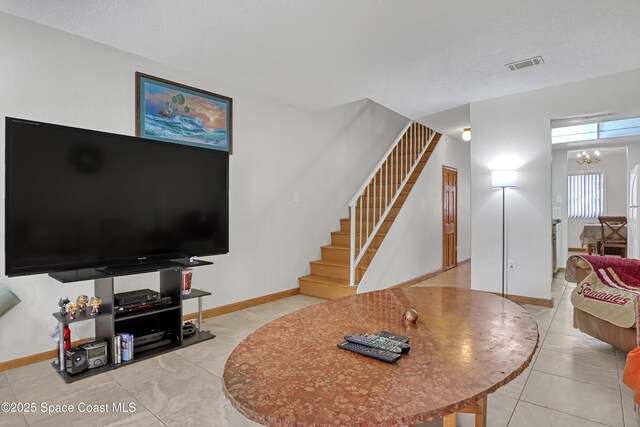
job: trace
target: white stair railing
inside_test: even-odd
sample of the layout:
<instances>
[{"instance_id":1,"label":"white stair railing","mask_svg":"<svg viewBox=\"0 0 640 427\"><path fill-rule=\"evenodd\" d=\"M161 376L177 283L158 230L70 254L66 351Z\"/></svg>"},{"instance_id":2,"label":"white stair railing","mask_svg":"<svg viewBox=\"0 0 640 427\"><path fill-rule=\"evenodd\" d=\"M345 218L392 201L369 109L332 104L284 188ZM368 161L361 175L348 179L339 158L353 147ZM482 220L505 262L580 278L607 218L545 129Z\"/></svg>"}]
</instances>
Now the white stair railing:
<instances>
[{"instance_id":1,"label":"white stair railing","mask_svg":"<svg viewBox=\"0 0 640 427\"><path fill-rule=\"evenodd\" d=\"M356 286L355 273L356 269L401 192L404 188L414 170L433 140L436 132L420 124L413 122L409 122L399 135L369 176L349 203L350 219L350 286Z\"/></svg>"}]
</instances>

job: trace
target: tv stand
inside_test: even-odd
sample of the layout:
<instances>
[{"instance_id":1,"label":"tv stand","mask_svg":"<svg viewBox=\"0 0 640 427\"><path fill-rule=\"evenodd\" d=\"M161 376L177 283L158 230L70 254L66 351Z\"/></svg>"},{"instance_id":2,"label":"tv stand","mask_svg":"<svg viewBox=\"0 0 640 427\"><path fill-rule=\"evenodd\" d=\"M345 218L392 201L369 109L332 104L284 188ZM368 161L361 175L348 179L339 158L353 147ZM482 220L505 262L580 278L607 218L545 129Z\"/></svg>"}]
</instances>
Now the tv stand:
<instances>
[{"instance_id":1,"label":"tv stand","mask_svg":"<svg viewBox=\"0 0 640 427\"><path fill-rule=\"evenodd\" d=\"M208 261L198 260L191 262L189 258L171 260L158 263L149 263L131 264L115 266L96 268L55 272L49 273L49 276L63 283L91 280L95 280L103 278L115 277L159 271L169 269L185 267L196 267L206 265L212 265L213 263Z\"/></svg>"},{"instance_id":2,"label":"tv stand","mask_svg":"<svg viewBox=\"0 0 640 427\"><path fill-rule=\"evenodd\" d=\"M95 269L106 274L115 276L137 274L158 271L162 269L181 267L181 264L174 261L165 261L167 262L155 263L148 263L132 264L122 265L100 268Z\"/></svg>"},{"instance_id":3,"label":"tv stand","mask_svg":"<svg viewBox=\"0 0 640 427\"><path fill-rule=\"evenodd\" d=\"M181 282L182 270L186 267L196 267L213 263L199 260L192 263L187 259L172 261L168 264L156 264L153 270L146 269L135 272L130 269L122 269L110 270L108 274L97 269L53 273L49 275L64 283L94 279L94 295L101 298L100 314L93 317L89 315L90 309L84 314L78 313L75 319L71 319L67 316L61 316L59 312L53 314L57 321L60 334L59 356L52 364L64 381L68 383L124 366L167 352L214 338L216 336L207 331L202 330L202 309L201 298L211 293L192 288L190 295L182 295ZM76 375L70 375L66 373L63 333L66 324L95 319L95 340L106 340L108 349L108 363L98 368L90 369ZM116 277L140 273L150 271L158 271L160 278L160 293L171 298L171 305L132 313L118 314L114 313L114 282ZM136 354L134 349L134 357L131 361L114 364L113 339L118 333L130 333L138 335L152 329L160 329L175 337L175 340L165 340L164 345ZM185 339L182 334L183 314L182 301L198 297L198 329L194 335Z\"/></svg>"}]
</instances>

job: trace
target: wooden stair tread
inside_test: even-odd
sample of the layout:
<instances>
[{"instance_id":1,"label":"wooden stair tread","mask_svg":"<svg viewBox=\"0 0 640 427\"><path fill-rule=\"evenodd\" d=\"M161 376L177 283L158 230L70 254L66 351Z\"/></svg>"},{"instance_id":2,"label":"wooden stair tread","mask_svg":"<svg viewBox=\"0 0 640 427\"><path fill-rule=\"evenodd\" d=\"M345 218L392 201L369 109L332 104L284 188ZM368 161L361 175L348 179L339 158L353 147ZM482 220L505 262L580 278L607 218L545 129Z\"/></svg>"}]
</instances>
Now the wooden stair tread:
<instances>
[{"instance_id":1,"label":"wooden stair tread","mask_svg":"<svg viewBox=\"0 0 640 427\"><path fill-rule=\"evenodd\" d=\"M350 287L349 281L347 280L329 277L315 275L309 274L310 275L303 276L298 279L302 280L306 280L324 284L336 286L345 286Z\"/></svg>"},{"instance_id":2,"label":"wooden stair tread","mask_svg":"<svg viewBox=\"0 0 640 427\"><path fill-rule=\"evenodd\" d=\"M321 246L321 248L337 250L341 250L349 252L350 251L350 247L346 246L334 245L323 245L325 246ZM366 252L374 253L377 251L374 249L367 249ZM345 233L348 234L350 233ZM358 252L357 250L356 253Z\"/></svg>"},{"instance_id":3,"label":"wooden stair tread","mask_svg":"<svg viewBox=\"0 0 640 427\"><path fill-rule=\"evenodd\" d=\"M350 263L348 262L335 261L331 261L320 259L312 261L311 262L312 264L323 265L335 267L348 268L350 267ZM362 261L361 261L356 268L361 269L365 269L369 266Z\"/></svg>"},{"instance_id":4,"label":"wooden stair tread","mask_svg":"<svg viewBox=\"0 0 640 427\"><path fill-rule=\"evenodd\" d=\"M335 231L331 232L331 234L348 235L350 236L350 232L343 231L337 230L339 231ZM385 232L380 232L376 233L376 236L386 236L387 233ZM356 235L358 234L357 232Z\"/></svg>"},{"instance_id":5,"label":"wooden stair tread","mask_svg":"<svg viewBox=\"0 0 640 427\"><path fill-rule=\"evenodd\" d=\"M340 221L349 221L352 219L349 217L345 218L340 218ZM364 223L369 222L373 222L373 218L372 217L368 220L370 221L361 221ZM391 219L385 219L384 222L392 222L395 220ZM360 222L359 221L358 217L357 219L356 217L356 223Z\"/></svg>"}]
</instances>

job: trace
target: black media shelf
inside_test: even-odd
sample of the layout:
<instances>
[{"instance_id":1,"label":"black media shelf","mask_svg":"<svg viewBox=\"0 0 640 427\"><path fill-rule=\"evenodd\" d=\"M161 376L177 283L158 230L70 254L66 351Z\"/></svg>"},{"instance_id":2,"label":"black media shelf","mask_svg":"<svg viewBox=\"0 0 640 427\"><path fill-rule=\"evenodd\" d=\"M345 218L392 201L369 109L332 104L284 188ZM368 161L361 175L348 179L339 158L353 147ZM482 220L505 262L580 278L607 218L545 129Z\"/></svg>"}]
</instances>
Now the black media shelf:
<instances>
[{"instance_id":1,"label":"black media shelf","mask_svg":"<svg viewBox=\"0 0 640 427\"><path fill-rule=\"evenodd\" d=\"M66 383L70 383L138 362L168 352L214 338L216 336L207 331L202 331L202 297L212 294L195 288L187 295L182 295L181 282L183 268L210 265L207 261L197 261L192 263L187 260L176 260L176 266L165 268L166 263L157 269L160 279L159 293L165 296L171 297L172 305L130 313L114 313L114 277L129 275L129 272L116 275L102 273L96 270L89 271L85 270L72 272L52 273L51 276L63 282L94 279L94 295L102 298L101 313L91 317L89 308L86 313L78 313L75 319L70 319L68 315L62 317L59 313L51 313L58 322L60 336L62 336L65 325L91 319L95 320L95 339L107 341L108 362L103 366L87 370L75 375L69 375L64 368L65 360L64 340L59 341L59 357L52 364L60 376ZM114 352L113 347L114 337L119 334L129 333L139 337L155 330L160 330L172 337L174 341L161 346L137 353L135 344L133 360L117 364L113 364ZM183 337L183 300L198 298L199 323L197 333L188 337Z\"/></svg>"},{"instance_id":2,"label":"black media shelf","mask_svg":"<svg viewBox=\"0 0 640 427\"><path fill-rule=\"evenodd\" d=\"M130 313L115 314L114 322L118 322L156 314L164 312L173 310L177 310L181 308L180 306L170 306L168 307L164 307L144 310L136 312Z\"/></svg>"},{"instance_id":3,"label":"black media shelf","mask_svg":"<svg viewBox=\"0 0 640 427\"><path fill-rule=\"evenodd\" d=\"M199 343L216 337L216 336L208 331L200 331L198 332L197 332L193 335L189 337L183 338L183 346L187 346Z\"/></svg>"},{"instance_id":4,"label":"black media shelf","mask_svg":"<svg viewBox=\"0 0 640 427\"><path fill-rule=\"evenodd\" d=\"M106 268L97 268L67 271L49 273L49 276L63 283L119 277L130 275L154 272L179 268L196 267L208 265L213 265L211 261L196 260L192 262L188 259L177 259L157 264L136 264L129 267L120 267L110 270Z\"/></svg>"},{"instance_id":5,"label":"black media shelf","mask_svg":"<svg viewBox=\"0 0 640 427\"><path fill-rule=\"evenodd\" d=\"M208 340L215 338L215 335L207 331L203 331L184 339L182 344L174 343L140 353L133 360L114 364L110 363L106 365L97 368L91 369L75 375L70 375L63 371L59 371L58 360L52 361L52 366L66 383L71 383L86 378L130 365L164 354L169 353L177 349L182 348Z\"/></svg>"},{"instance_id":6,"label":"black media shelf","mask_svg":"<svg viewBox=\"0 0 640 427\"><path fill-rule=\"evenodd\" d=\"M211 295L211 293L206 291L203 291L198 289L192 288L190 293L182 296L182 300L187 300Z\"/></svg>"},{"instance_id":7,"label":"black media shelf","mask_svg":"<svg viewBox=\"0 0 640 427\"><path fill-rule=\"evenodd\" d=\"M68 315L63 316L58 312L52 313L53 317L60 323L69 324L89 320L93 320L98 318L112 315L111 311L107 312L101 310L100 314L94 316L90 316L91 307L90 309L89 307L86 313L81 313L79 311L76 315L75 319L71 319Z\"/></svg>"},{"instance_id":8,"label":"black media shelf","mask_svg":"<svg viewBox=\"0 0 640 427\"><path fill-rule=\"evenodd\" d=\"M53 368L57 371L59 375L66 383L70 383L86 378L103 373L107 372L115 368L111 364L107 364L103 366L85 371L78 374L73 375L69 375L66 371L59 371L59 361L55 359L52 363Z\"/></svg>"}]
</instances>

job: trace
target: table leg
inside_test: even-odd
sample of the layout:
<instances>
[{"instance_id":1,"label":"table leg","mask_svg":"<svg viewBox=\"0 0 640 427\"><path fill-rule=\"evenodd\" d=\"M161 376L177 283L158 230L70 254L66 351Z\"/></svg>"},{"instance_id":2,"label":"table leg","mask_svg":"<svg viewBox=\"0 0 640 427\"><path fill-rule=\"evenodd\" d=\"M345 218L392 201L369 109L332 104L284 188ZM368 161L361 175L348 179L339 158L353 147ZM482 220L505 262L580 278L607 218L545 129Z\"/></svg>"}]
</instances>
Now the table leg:
<instances>
[{"instance_id":1,"label":"table leg","mask_svg":"<svg viewBox=\"0 0 640 427\"><path fill-rule=\"evenodd\" d=\"M588 255L591 256L593 252L593 244L589 243L588 245L587 243L587 247Z\"/></svg>"},{"instance_id":2,"label":"table leg","mask_svg":"<svg viewBox=\"0 0 640 427\"><path fill-rule=\"evenodd\" d=\"M481 409L481 414L476 413L475 418L475 427L486 427L487 425L487 398L482 398L478 403L478 405Z\"/></svg>"},{"instance_id":3,"label":"table leg","mask_svg":"<svg viewBox=\"0 0 640 427\"><path fill-rule=\"evenodd\" d=\"M476 404L468 407L460 411L460 413L471 413L475 415L475 427L487 427L487 398L483 398L478 400Z\"/></svg>"},{"instance_id":4,"label":"table leg","mask_svg":"<svg viewBox=\"0 0 640 427\"><path fill-rule=\"evenodd\" d=\"M443 427L456 427L456 413L451 414L447 415L443 418Z\"/></svg>"}]
</instances>

